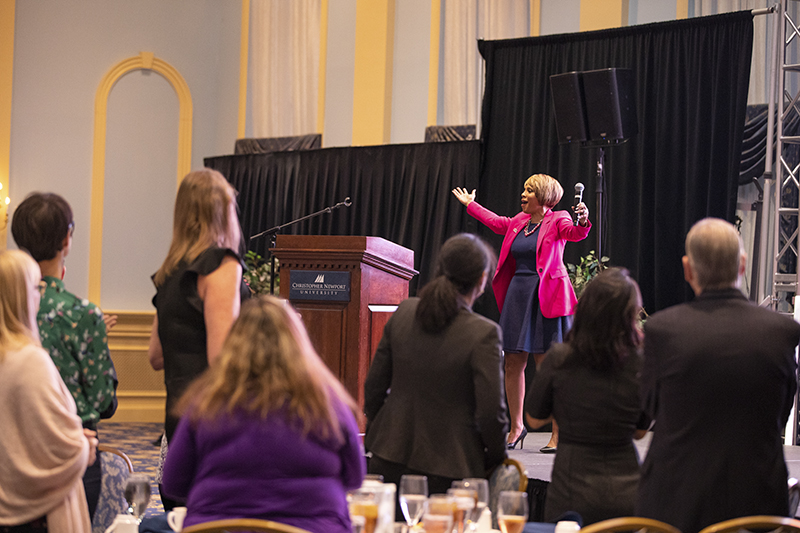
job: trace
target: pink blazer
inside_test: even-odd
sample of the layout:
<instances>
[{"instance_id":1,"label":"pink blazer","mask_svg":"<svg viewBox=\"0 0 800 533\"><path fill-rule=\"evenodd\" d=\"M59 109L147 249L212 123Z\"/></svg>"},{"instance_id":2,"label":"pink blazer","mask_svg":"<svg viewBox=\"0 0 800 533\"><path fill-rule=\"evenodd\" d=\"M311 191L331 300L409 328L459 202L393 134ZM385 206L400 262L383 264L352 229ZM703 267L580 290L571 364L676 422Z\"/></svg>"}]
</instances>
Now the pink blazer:
<instances>
[{"instance_id":1,"label":"pink blazer","mask_svg":"<svg viewBox=\"0 0 800 533\"><path fill-rule=\"evenodd\" d=\"M567 270L563 262L563 251L567 241L576 242L585 239L591 228L591 223L586 227L574 226L570 215L565 211L555 212L551 210L546 213L538 233L536 266L540 279L538 293L540 309L545 318L554 318L573 314L577 300L568 276ZM500 216L473 201L467 207L467 213L484 224L497 234L503 234L504 238L500 251L497 268L491 285L501 312L507 291L516 269L516 263L510 252L512 242L530 219L530 215L521 212L512 218Z\"/></svg>"}]
</instances>

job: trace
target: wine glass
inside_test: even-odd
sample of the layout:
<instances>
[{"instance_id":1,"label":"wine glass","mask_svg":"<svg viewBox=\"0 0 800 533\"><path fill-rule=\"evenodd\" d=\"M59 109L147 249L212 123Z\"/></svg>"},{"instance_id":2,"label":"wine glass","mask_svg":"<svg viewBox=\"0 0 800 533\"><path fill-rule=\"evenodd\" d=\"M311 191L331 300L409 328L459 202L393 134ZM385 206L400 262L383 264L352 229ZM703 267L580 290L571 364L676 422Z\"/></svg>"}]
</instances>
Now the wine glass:
<instances>
[{"instance_id":1,"label":"wine glass","mask_svg":"<svg viewBox=\"0 0 800 533\"><path fill-rule=\"evenodd\" d=\"M489 499L489 490L488 481L483 478L467 478L460 481L454 481L451 486L454 488L462 488L475 490L477 494L476 502L473 511L469 520L469 528L472 532L477 531L478 523L484 511L488 505Z\"/></svg>"},{"instance_id":2,"label":"wine glass","mask_svg":"<svg viewBox=\"0 0 800 533\"><path fill-rule=\"evenodd\" d=\"M477 490L466 488L450 488L447 493L454 501L454 525L453 529L454 533L464 533L466 522L471 519L472 514L476 505L477 495Z\"/></svg>"},{"instance_id":3,"label":"wine glass","mask_svg":"<svg viewBox=\"0 0 800 533\"><path fill-rule=\"evenodd\" d=\"M504 491L499 493L497 512L497 518L498 524L502 533L521 533L523 530L528 517L528 498L527 493L523 492L509 491Z\"/></svg>"},{"instance_id":4,"label":"wine glass","mask_svg":"<svg viewBox=\"0 0 800 533\"><path fill-rule=\"evenodd\" d=\"M347 498L353 533L374 533L377 524L378 514L378 504L376 492L360 489L351 491L347 493Z\"/></svg>"},{"instance_id":5,"label":"wine glass","mask_svg":"<svg viewBox=\"0 0 800 533\"><path fill-rule=\"evenodd\" d=\"M422 475L403 475L400 480L399 495L399 502L407 524L410 528L416 525L419 521L424 513L428 495L428 488L427 477Z\"/></svg>"},{"instance_id":6,"label":"wine glass","mask_svg":"<svg viewBox=\"0 0 800 533\"><path fill-rule=\"evenodd\" d=\"M129 507L128 512L137 518L140 522L150 501L151 491L150 481L147 475L134 473L129 476L126 483L124 495Z\"/></svg>"},{"instance_id":7,"label":"wine glass","mask_svg":"<svg viewBox=\"0 0 800 533\"><path fill-rule=\"evenodd\" d=\"M422 521L426 533L451 533L453 522L454 502L451 497L443 494L434 494L429 497Z\"/></svg>"}]
</instances>

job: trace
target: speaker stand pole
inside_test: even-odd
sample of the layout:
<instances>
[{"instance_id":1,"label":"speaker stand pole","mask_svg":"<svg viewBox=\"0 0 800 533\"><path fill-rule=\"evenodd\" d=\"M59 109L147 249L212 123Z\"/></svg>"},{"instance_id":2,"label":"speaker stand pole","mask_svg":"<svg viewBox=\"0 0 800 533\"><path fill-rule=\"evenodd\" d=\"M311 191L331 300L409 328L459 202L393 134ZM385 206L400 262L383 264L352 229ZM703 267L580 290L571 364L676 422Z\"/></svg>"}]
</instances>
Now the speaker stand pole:
<instances>
[{"instance_id":1,"label":"speaker stand pole","mask_svg":"<svg viewBox=\"0 0 800 533\"><path fill-rule=\"evenodd\" d=\"M270 287L269 294L273 296L275 295L275 280L276 260L274 250L276 247L277 236L277 232L270 234Z\"/></svg>"},{"instance_id":2,"label":"speaker stand pole","mask_svg":"<svg viewBox=\"0 0 800 533\"><path fill-rule=\"evenodd\" d=\"M596 217L596 251L598 260L602 260L602 238L603 216L603 203L604 181L604 148L599 146L597 157L596 195L596 208L597 212Z\"/></svg>"}]
</instances>

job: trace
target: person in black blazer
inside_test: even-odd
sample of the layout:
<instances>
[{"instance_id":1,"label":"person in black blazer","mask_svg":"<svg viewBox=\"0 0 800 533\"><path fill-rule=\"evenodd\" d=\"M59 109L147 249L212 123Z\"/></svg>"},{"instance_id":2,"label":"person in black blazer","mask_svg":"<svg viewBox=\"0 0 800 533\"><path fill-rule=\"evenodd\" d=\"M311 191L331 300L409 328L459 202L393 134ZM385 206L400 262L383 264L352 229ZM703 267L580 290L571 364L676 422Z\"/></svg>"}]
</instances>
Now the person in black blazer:
<instances>
[{"instance_id":1,"label":"person in black blazer","mask_svg":"<svg viewBox=\"0 0 800 533\"><path fill-rule=\"evenodd\" d=\"M707 218L695 224L686 237L686 254L683 258L684 275L696 294L695 300L653 314L646 322L642 381L644 409L655 421L654 434L642 469L637 514L667 522L686 533L693 533L720 521L747 515L788 515L787 472L780 435L790 413L797 384L794 354L800 338L800 323L750 303L736 287L746 265L742 242L734 226L722 220Z\"/></svg>"},{"instance_id":2,"label":"person in black blazer","mask_svg":"<svg viewBox=\"0 0 800 533\"><path fill-rule=\"evenodd\" d=\"M569 511L578 512L586 525L613 518L630 515L634 512L640 474L639 456L633 440L643 438L651 421L641 412L640 383L642 333L639 324L639 314L642 306L639 288L626 269L611 268L602 272L589 282L578 301L572 327L565 342L552 345L534 379L525 403L528 424L536 429L555 418L560 428L559 445L553 466L544 509L544 520L555 522Z\"/></svg>"},{"instance_id":3,"label":"person in black blazer","mask_svg":"<svg viewBox=\"0 0 800 533\"><path fill-rule=\"evenodd\" d=\"M483 477L506 458L506 436L508 425L503 390L501 330L496 323L472 312L472 303L482 292L495 263L493 253L483 241L471 234L458 234L445 242L438 258L435 278L420 291L420 296L402 302L385 327L365 383L365 412L367 420L365 448L372 453L367 472L383 475L386 482L399 483L402 474L427 474L430 493L445 493L453 480L471 477Z\"/></svg>"}]
</instances>

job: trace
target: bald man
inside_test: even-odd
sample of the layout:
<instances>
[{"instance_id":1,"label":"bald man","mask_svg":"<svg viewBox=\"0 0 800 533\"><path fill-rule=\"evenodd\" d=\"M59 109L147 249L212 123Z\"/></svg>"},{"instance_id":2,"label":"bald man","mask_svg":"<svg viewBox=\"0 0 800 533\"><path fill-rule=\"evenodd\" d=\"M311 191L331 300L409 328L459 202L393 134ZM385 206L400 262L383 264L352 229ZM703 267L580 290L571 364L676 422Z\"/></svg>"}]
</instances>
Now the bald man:
<instances>
[{"instance_id":1,"label":"bald man","mask_svg":"<svg viewBox=\"0 0 800 533\"><path fill-rule=\"evenodd\" d=\"M721 520L750 515L788 515L787 474L781 435L789 415L797 385L794 352L800 338L800 324L787 317L751 304L738 288L746 260L739 234L731 223L710 217L694 224L687 236L683 265L685 278L696 294L695 300L653 314L646 322L642 392L645 412L655 420L654 433L642 470L637 514L672 524L685 533L694 533Z\"/></svg>"}]
</instances>

